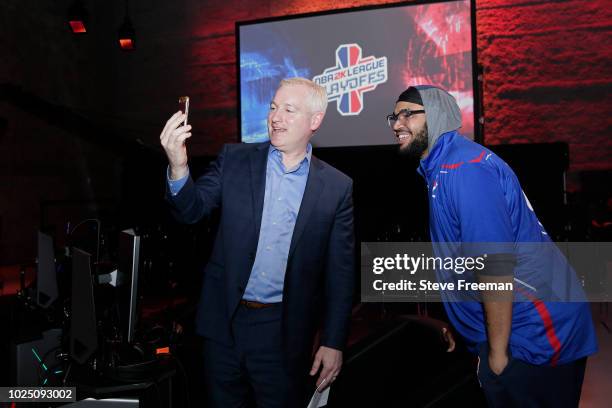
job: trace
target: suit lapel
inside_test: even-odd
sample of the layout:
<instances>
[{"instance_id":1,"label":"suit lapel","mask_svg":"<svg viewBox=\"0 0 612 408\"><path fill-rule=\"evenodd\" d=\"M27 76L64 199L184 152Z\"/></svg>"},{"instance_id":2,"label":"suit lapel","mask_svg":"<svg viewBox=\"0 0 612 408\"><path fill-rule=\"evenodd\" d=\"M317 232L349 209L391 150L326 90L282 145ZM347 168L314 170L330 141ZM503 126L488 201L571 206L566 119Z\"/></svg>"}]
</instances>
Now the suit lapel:
<instances>
[{"instance_id":1,"label":"suit lapel","mask_svg":"<svg viewBox=\"0 0 612 408\"><path fill-rule=\"evenodd\" d=\"M260 230L263 208L265 192L266 173L267 161L269 147L269 143L263 143L250 153L250 169L251 185L253 197L253 215L256 241L258 239Z\"/></svg>"},{"instance_id":2,"label":"suit lapel","mask_svg":"<svg viewBox=\"0 0 612 408\"><path fill-rule=\"evenodd\" d=\"M308 178L294 229L290 246L288 257L290 259L296 247L297 243L305 229L308 223L309 218L318 201L318 199L324 185L324 180L322 176L323 170L323 166L319 160L315 157L311 155L311 164Z\"/></svg>"}]
</instances>

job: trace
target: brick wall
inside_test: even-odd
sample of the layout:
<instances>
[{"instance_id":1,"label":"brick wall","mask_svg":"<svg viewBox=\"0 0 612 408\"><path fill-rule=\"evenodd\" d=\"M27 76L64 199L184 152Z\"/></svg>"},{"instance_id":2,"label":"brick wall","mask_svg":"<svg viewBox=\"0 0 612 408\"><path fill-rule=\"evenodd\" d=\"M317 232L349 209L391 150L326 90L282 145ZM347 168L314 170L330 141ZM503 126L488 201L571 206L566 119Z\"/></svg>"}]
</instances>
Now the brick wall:
<instances>
[{"instance_id":1,"label":"brick wall","mask_svg":"<svg viewBox=\"0 0 612 408\"><path fill-rule=\"evenodd\" d=\"M565 1L543 2L483 1L477 3L479 61L485 68L484 104L486 119L486 142L493 144L518 142L522 143L560 141L570 143L570 171L611 169L612 128L612 48L610 44L610 32L612 28L612 9L608 1Z\"/></svg>"}]
</instances>

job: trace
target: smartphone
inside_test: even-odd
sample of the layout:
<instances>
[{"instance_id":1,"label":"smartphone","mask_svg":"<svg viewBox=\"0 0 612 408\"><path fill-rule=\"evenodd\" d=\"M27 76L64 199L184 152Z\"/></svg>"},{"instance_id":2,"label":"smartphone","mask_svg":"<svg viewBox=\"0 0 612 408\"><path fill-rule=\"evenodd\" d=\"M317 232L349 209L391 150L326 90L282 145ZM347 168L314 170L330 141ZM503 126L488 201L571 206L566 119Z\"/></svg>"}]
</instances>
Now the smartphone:
<instances>
[{"instance_id":1,"label":"smartphone","mask_svg":"<svg viewBox=\"0 0 612 408\"><path fill-rule=\"evenodd\" d=\"M189 96L181 96L179 99L180 110L186 115L182 126L186 126L188 122L189 106Z\"/></svg>"}]
</instances>

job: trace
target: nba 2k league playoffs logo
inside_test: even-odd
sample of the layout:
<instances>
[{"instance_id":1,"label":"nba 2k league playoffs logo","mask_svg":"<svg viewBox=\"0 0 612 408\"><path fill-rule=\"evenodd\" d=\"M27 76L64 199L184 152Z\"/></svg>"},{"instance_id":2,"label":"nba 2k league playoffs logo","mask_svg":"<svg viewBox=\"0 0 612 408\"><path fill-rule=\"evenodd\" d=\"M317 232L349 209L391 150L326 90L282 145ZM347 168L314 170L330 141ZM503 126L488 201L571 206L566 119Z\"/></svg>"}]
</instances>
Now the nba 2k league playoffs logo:
<instances>
[{"instance_id":1,"label":"nba 2k league playoffs logo","mask_svg":"<svg viewBox=\"0 0 612 408\"><path fill-rule=\"evenodd\" d=\"M362 48L357 44L342 44L336 50L336 65L324 70L322 74L313 77L314 82L326 88L329 102L336 101L338 112L344 116L358 115L362 111L364 104L364 92L375 90L378 85L386 82L388 77L386 57L377 58L373 56L362 57Z\"/></svg>"}]
</instances>

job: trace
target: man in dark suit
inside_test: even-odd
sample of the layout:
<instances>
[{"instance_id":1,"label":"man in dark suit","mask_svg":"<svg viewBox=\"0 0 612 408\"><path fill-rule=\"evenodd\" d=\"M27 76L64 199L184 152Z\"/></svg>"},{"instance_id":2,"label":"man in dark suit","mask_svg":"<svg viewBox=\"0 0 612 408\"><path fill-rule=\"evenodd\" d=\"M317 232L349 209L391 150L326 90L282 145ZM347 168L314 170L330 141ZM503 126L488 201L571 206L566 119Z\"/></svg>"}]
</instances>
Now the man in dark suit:
<instances>
[{"instance_id":1,"label":"man in dark suit","mask_svg":"<svg viewBox=\"0 0 612 408\"><path fill-rule=\"evenodd\" d=\"M305 405L305 382L309 367L311 376L319 372L317 383L321 390L333 382L341 370L343 348L347 338L354 282L354 248L352 182L350 178L312 155L311 137L320 126L327 106L326 90L305 78L292 78L282 81L271 103L267 121L270 143L225 145L205 175L194 182L189 174L185 140L191 136L191 125L179 126L186 117L179 111L168 120L160 137L169 161L167 198L177 219L186 223L195 223L218 208L221 217L213 251L205 269L197 320L197 332L204 337L204 362L208 397L213 407L243 407L252 392L259 407L293 407ZM315 334L320 327L320 345L310 366Z\"/></svg>"}]
</instances>

